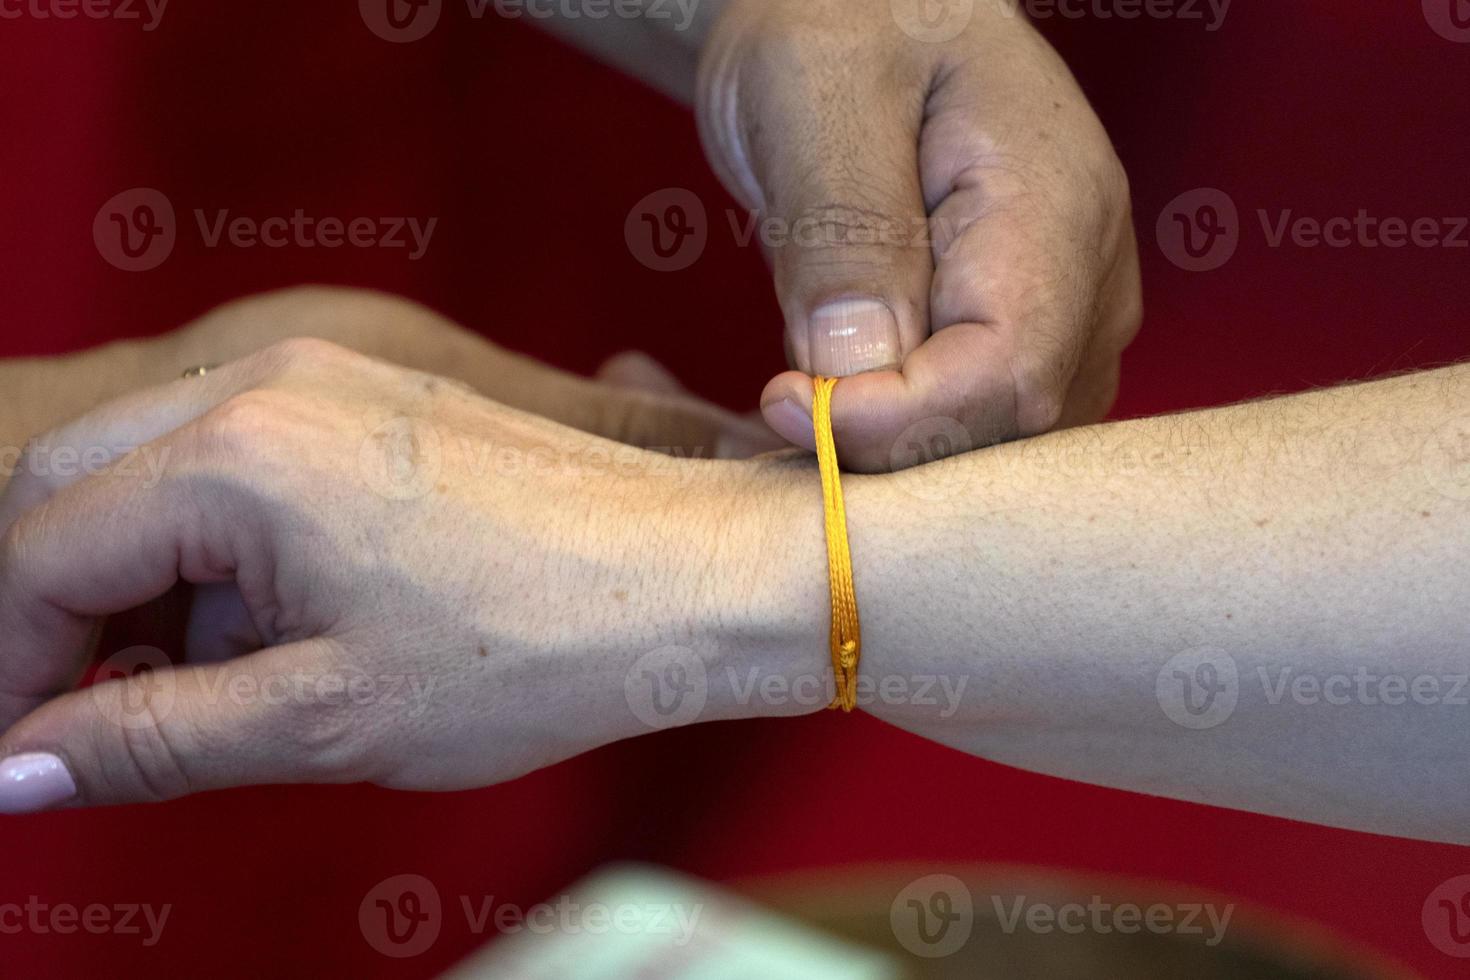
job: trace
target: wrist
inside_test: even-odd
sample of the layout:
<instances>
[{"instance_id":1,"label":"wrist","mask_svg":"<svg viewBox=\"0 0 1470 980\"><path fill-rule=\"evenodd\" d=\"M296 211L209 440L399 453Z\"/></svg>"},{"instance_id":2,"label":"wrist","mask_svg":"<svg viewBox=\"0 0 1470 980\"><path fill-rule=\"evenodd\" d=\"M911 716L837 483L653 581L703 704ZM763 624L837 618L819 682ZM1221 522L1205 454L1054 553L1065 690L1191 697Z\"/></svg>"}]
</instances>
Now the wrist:
<instances>
[{"instance_id":1,"label":"wrist","mask_svg":"<svg viewBox=\"0 0 1470 980\"><path fill-rule=\"evenodd\" d=\"M995 523L976 517L975 498L985 496L993 476L993 454L981 451L893 474L843 476L855 588L863 635L858 687L859 708L900 728L932 734L954 724L980 725L1003 709L995 701L1002 693L982 673L1004 631L997 597L1006 593L1004 543Z\"/></svg>"},{"instance_id":2,"label":"wrist","mask_svg":"<svg viewBox=\"0 0 1470 980\"><path fill-rule=\"evenodd\" d=\"M805 714L824 709L831 697L831 671L827 653L827 586L820 489L814 461L792 453L746 462L701 462L676 464L676 492L644 495L644 523L665 543L641 534L639 565L661 571L662 589L649 591L637 618L657 625L630 651L627 690L630 708L643 726L663 728L708 721Z\"/></svg>"}]
</instances>

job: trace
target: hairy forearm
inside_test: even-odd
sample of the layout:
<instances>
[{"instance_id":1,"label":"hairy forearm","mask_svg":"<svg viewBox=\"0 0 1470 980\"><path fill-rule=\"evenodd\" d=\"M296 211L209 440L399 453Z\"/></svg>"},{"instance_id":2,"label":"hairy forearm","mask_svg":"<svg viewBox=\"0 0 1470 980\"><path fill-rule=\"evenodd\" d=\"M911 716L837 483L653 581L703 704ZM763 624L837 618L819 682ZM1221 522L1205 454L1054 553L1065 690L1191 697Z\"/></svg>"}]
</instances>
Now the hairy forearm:
<instances>
[{"instance_id":1,"label":"hairy forearm","mask_svg":"<svg viewBox=\"0 0 1470 980\"><path fill-rule=\"evenodd\" d=\"M1104 785L1372 831L1438 839L1470 840L1470 794L1459 774L1469 753L1470 585L1462 569L1470 544L1470 368L1463 367L1216 410L1074 430L978 453L894 476L848 479L848 510L864 637L864 708L891 722L969 752L1033 770ZM778 520L782 560L798 567L778 574L773 588L796 641L816 647L799 670L825 673L823 542L814 473L786 469L771 478L792 518ZM772 569L775 555L750 559Z\"/></svg>"}]
</instances>

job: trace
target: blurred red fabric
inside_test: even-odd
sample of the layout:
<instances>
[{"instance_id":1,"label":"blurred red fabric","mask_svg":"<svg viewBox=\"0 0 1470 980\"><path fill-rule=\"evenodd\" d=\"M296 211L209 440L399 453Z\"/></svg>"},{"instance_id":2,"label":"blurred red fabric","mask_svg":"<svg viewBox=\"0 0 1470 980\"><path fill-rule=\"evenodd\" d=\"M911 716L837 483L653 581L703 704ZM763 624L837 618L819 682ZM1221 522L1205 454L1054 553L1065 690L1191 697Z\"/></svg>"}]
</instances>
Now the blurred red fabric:
<instances>
[{"instance_id":1,"label":"blurred red fabric","mask_svg":"<svg viewBox=\"0 0 1470 980\"><path fill-rule=\"evenodd\" d=\"M782 361L778 314L760 255L737 244L722 215L731 204L706 169L688 112L532 30L448 2L439 28L417 43L388 44L366 29L356 4L260 0L247 4L171 4L155 31L134 20L0 19L3 310L0 355L64 352L123 336L162 333L232 296L308 281L392 289L428 303L505 344L582 372L629 346L649 350L702 393L745 409ZM363 788L273 788L216 794L158 806L0 819L0 902L172 904L172 915L156 947L120 936L0 935L0 976L433 976L483 941L455 914L430 952L406 961L379 956L358 931L358 902L385 876L426 874L451 904L461 894L530 905L609 859L648 859L718 880L859 862L915 861L939 871L959 862L995 861L1139 876L1216 890L1332 928L1431 977L1464 976L1464 964L1433 948L1419 923L1422 902L1445 878L1470 872L1470 850L1361 835L1093 788L1022 773L936 747L865 718L821 715L797 722L705 726L610 747L506 786L441 797ZM1470 46L1433 29L1436 5L1299 2L1236 4L1218 31L1190 19L1053 18L1043 23L1100 109L1133 179L1148 306L1146 329L1127 359L1119 416L1157 413L1441 363L1470 356L1464 248L1272 247L1255 213L1419 219L1470 215ZM193 225L194 208L254 216L439 217L428 255L412 262L401 249L207 248ZM179 212L179 244L159 269L131 274L108 265L93 242L92 223L104 201L135 186L160 189ZM692 189L711 213L709 247L690 269L660 274L638 263L624 240L624 219L644 195L670 186ZM1156 219L1182 192L1221 188L1240 207L1240 248L1221 269L1188 273L1169 261L1156 240Z\"/></svg>"}]
</instances>

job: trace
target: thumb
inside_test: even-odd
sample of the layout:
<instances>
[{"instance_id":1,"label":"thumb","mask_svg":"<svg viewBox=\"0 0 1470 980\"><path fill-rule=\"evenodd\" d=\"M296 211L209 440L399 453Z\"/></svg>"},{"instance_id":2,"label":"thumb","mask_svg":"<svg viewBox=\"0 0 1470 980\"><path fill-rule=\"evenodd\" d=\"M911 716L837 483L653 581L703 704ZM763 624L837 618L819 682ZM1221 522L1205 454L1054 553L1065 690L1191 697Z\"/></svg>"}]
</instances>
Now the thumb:
<instances>
[{"instance_id":1,"label":"thumb","mask_svg":"<svg viewBox=\"0 0 1470 980\"><path fill-rule=\"evenodd\" d=\"M361 768L368 755L361 733L373 730L363 714L371 707L347 697L340 657L327 641L317 640L274 648L223 664L181 667L159 666L55 698L20 720L0 740L0 813L25 813L57 808L160 801L206 790L279 783L362 781L372 776Z\"/></svg>"},{"instance_id":2,"label":"thumb","mask_svg":"<svg viewBox=\"0 0 1470 980\"><path fill-rule=\"evenodd\" d=\"M742 75L740 112L723 116L737 133L706 132L712 155L734 147L733 159L748 161L749 177L726 178L734 187L758 189L763 242L770 249L777 292L786 323L786 344L791 364L804 374L845 377L866 372L898 370L905 356L929 335L928 301L933 269L916 147L924 110L922 84L905 84L906 64L889 64L886 70L851 72L853 58L891 58L854 37L803 51L803 63L785 71L776 52ZM767 410L766 419L785 437L799 444L811 445L808 407L796 404L797 414Z\"/></svg>"}]
</instances>

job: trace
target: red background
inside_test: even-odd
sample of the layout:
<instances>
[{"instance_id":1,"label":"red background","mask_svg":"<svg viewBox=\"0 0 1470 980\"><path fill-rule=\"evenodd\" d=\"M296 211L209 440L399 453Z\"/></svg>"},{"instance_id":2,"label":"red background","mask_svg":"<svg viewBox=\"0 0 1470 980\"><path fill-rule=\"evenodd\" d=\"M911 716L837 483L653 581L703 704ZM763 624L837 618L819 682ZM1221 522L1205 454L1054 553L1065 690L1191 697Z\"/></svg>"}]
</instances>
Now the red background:
<instances>
[{"instance_id":1,"label":"red background","mask_svg":"<svg viewBox=\"0 0 1470 980\"><path fill-rule=\"evenodd\" d=\"M127 21L0 20L1 355L68 351L116 337L164 332L231 296L309 280L394 289L428 303L504 343L583 372L630 345L650 350L702 393L745 409L781 362L777 312L760 255L733 243L721 216L729 203L707 171L687 112L518 23L471 19L455 0L427 40L391 46L366 31L354 4L261 0L245 4L173 4L154 33ZM530 905L610 858L649 859L719 880L857 861L913 860L939 871L957 862L1000 861L1156 878L1217 890L1320 922L1438 978L1462 975L1465 964L1433 949L1420 929L1420 904L1441 880L1470 871L1470 850L1361 835L1074 785L967 758L860 718L821 716L797 722L706 726L611 747L507 786L451 796L397 794L365 787L264 789L217 794L161 806L0 819L0 901L173 903L163 941L151 950L124 936L0 936L0 974L7 976L304 975L431 976L481 942L452 914L432 951L406 962L379 957L358 933L357 905L370 886L393 873L427 874L446 897L465 894ZM1297 3L1237 3L1219 32L1184 20L1052 20L1045 25L1092 96L1132 175L1150 315L1127 361L1119 415L1154 413L1461 359L1470 354L1463 293L1470 250L1268 247L1255 209L1319 216L1444 217L1470 214L1470 47L1435 35L1416 4ZM196 207L253 215L440 216L427 258L411 264L402 251L203 248L189 214ZM694 189L715 216L706 254L688 271L660 275L638 264L623 240L624 217L643 195L672 185ZM1214 273L1181 272L1155 246L1154 220L1176 195L1202 185L1225 189L1241 207L1244 238L1235 259ZM125 274L101 260L91 224L104 200L137 185L164 190L180 213L180 246L159 270ZM838 748L857 772L829 764Z\"/></svg>"}]
</instances>

